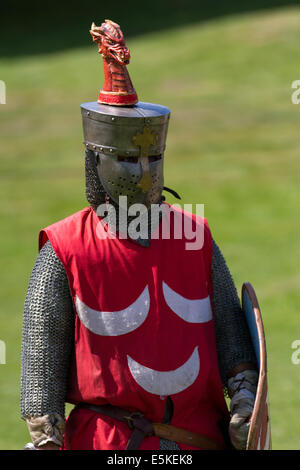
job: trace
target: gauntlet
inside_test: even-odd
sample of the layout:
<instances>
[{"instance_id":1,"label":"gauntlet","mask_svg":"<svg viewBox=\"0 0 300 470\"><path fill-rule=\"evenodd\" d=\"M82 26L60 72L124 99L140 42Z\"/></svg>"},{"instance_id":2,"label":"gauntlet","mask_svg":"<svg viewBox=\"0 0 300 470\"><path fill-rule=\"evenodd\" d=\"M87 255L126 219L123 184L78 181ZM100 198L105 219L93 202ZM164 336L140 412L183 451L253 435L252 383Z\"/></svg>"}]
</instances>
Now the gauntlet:
<instances>
[{"instance_id":1,"label":"gauntlet","mask_svg":"<svg viewBox=\"0 0 300 470\"><path fill-rule=\"evenodd\" d=\"M258 373L254 370L244 370L228 380L228 392L231 399L230 406L231 418L229 426L229 433L232 445L239 450L245 450L246 448L248 435L250 424L250 420L253 410L255 400L258 377Z\"/></svg>"}]
</instances>

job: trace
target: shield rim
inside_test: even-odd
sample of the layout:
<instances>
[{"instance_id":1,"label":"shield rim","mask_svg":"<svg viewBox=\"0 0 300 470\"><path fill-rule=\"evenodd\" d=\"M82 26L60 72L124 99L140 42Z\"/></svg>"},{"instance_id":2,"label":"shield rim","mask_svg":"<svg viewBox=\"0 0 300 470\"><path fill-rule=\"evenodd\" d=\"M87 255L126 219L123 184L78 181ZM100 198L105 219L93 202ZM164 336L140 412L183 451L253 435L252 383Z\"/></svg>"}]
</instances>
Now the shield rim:
<instances>
[{"instance_id":1,"label":"shield rim","mask_svg":"<svg viewBox=\"0 0 300 470\"><path fill-rule=\"evenodd\" d=\"M257 430L260 416L267 400L267 359L265 335L264 330L261 312L255 291L251 283L245 282L242 287L242 307L244 312L244 296L246 291L251 302L257 333L259 345L259 359L258 357L259 374L257 391L252 416L250 421L250 425L246 449L249 450L257 450L258 447L259 437ZM268 438L269 440L269 447L271 450L271 433ZM269 406L267 419L269 420Z\"/></svg>"}]
</instances>

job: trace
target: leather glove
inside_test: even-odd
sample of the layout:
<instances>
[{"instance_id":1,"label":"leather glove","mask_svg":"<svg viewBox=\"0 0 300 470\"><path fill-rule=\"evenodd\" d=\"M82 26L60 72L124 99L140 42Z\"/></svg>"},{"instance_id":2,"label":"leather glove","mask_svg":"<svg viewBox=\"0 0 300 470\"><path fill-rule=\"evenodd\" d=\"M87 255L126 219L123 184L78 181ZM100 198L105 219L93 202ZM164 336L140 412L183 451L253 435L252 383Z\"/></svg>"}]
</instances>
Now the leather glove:
<instances>
[{"instance_id":1,"label":"leather glove","mask_svg":"<svg viewBox=\"0 0 300 470\"><path fill-rule=\"evenodd\" d=\"M250 424L250 420L253 410L255 400L258 378L258 373L254 370L244 370L228 380L228 392L231 399L230 406L231 418L229 426L229 433L232 444L236 449L241 450L247 449L246 448Z\"/></svg>"},{"instance_id":2,"label":"leather glove","mask_svg":"<svg viewBox=\"0 0 300 470\"><path fill-rule=\"evenodd\" d=\"M24 447L23 450L56 450L56 451L60 450L60 446L57 445L50 442L48 442L42 446L36 447L31 443L27 443Z\"/></svg>"},{"instance_id":3,"label":"leather glove","mask_svg":"<svg viewBox=\"0 0 300 470\"><path fill-rule=\"evenodd\" d=\"M27 424L31 437L33 444L33 449L42 449L51 450L58 449L62 446L63 442L63 435L65 424L65 420L60 415L56 414L48 414L50 415L27 417L26 420ZM32 447L27 444L24 449L27 450L33 450Z\"/></svg>"}]
</instances>

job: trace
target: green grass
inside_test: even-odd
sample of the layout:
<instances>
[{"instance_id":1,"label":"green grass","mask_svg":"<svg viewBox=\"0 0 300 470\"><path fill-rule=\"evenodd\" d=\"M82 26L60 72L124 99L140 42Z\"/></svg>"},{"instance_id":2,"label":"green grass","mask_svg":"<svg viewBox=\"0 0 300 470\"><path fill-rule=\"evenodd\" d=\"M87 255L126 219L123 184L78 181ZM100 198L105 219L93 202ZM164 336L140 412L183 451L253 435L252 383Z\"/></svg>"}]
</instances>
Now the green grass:
<instances>
[{"instance_id":1,"label":"green grass","mask_svg":"<svg viewBox=\"0 0 300 470\"><path fill-rule=\"evenodd\" d=\"M299 78L300 8L288 8L266 12L229 17L189 27L147 35L127 42L133 55L129 70L141 101L156 102L170 107L172 112L166 155L165 184L181 193L184 203L205 203L205 213L213 233L227 260L239 290L244 281L250 281L256 289L262 310L267 340L273 449L300 449L298 426L300 367L291 363L292 341L300 339L299 302L299 269L300 247L298 242L299 224L299 137L300 107L291 103L291 82ZM0 60L0 78L7 84L7 105L0 105L1 167L0 179L1 211L0 339L5 341L7 350L6 365L0 365L0 449L21 449L28 438L26 427L19 417L20 350L23 306L28 280L37 252L37 235L41 228L86 206L84 187L82 132L79 106L82 102L95 100L103 80L101 60L92 43L85 48L49 55Z\"/></svg>"}]
</instances>

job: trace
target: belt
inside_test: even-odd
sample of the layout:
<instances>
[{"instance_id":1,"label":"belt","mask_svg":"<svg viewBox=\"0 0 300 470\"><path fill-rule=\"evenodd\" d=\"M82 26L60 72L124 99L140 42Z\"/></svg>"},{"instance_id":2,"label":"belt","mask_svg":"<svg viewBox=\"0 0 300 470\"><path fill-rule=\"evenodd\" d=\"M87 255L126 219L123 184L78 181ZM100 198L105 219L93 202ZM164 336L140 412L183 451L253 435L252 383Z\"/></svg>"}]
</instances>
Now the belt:
<instances>
[{"instance_id":1,"label":"belt","mask_svg":"<svg viewBox=\"0 0 300 470\"><path fill-rule=\"evenodd\" d=\"M116 406L108 405L97 406L86 403L79 403L76 408L85 408L118 420L127 424L132 431L133 431L127 445L126 450L138 450L144 438L148 436L154 436L183 444L201 448L203 450L224 450L226 447L205 436L180 428L168 424L160 423L153 423L145 418L143 414L139 412L129 412Z\"/></svg>"}]
</instances>

